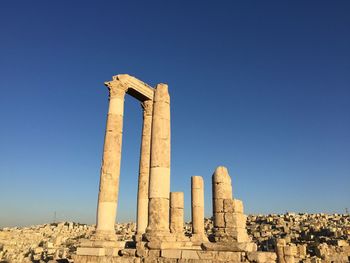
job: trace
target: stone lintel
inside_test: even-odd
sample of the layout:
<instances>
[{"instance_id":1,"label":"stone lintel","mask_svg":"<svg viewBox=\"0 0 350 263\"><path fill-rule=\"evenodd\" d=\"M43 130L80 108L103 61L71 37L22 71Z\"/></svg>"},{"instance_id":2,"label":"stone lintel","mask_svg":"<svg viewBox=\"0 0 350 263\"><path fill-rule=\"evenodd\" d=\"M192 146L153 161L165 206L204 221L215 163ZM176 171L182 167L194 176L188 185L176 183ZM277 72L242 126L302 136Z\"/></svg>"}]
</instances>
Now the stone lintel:
<instances>
[{"instance_id":1,"label":"stone lintel","mask_svg":"<svg viewBox=\"0 0 350 263\"><path fill-rule=\"evenodd\" d=\"M109 85L114 82L118 82L119 81L128 87L127 94L131 95L133 97L142 102L148 100L153 100L154 90L152 87L138 79L134 77L127 74L120 74L112 77L112 81L106 82L105 81L105 85Z\"/></svg>"}]
</instances>

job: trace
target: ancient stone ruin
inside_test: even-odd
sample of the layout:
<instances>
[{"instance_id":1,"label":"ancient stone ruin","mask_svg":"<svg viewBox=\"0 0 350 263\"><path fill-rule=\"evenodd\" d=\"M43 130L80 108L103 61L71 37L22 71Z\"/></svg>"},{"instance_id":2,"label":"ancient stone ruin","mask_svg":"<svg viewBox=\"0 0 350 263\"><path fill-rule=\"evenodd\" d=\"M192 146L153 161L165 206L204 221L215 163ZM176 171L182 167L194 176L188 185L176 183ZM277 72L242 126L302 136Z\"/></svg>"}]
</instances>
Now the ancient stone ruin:
<instances>
[{"instance_id":1,"label":"ancient stone ruin","mask_svg":"<svg viewBox=\"0 0 350 263\"><path fill-rule=\"evenodd\" d=\"M192 220L192 235L185 235L184 228L184 194L180 192L170 192L170 98L167 84L158 84L153 88L134 77L125 74L113 76L113 80L105 83L109 90L109 105L101 170L97 212L96 230L91 239L81 241L74 259L75 263L100 262L275 262L277 257L274 252L257 252L257 247L248 236L246 228L246 217L243 212L243 202L233 198L231 180L227 169L221 166L216 168L212 178L214 227L212 235L207 236L204 227L204 182L202 177L194 175L191 179ZM124 98L126 93L140 101L143 109L143 123L138 186L136 234L133 242L125 242L119 241L115 232L115 222L117 210L122 142Z\"/></svg>"}]
</instances>

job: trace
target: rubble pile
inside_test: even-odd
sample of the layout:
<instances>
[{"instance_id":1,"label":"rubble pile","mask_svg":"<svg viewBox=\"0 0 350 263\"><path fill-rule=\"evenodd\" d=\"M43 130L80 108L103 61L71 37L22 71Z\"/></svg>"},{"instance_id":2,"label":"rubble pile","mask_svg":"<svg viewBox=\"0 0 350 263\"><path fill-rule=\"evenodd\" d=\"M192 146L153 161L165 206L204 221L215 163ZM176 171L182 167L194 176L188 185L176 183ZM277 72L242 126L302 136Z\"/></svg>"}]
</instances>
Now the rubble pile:
<instances>
[{"instance_id":1,"label":"rubble pile","mask_svg":"<svg viewBox=\"0 0 350 263\"><path fill-rule=\"evenodd\" d=\"M248 234L258 246L259 251L277 252L277 262L285 263L294 262L350 262L350 216L339 214L301 214L287 213L285 214L257 215L250 215L247 219L247 226ZM26 227L0 228L0 262L73 262L72 258L81 238L89 238L95 230L95 225L89 225L70 222L63 222ZM131 241L136 230L135 223L115 224L118 241ZM213 234L213 223L211 219L205 219L205 231L208 236ZM186 235L191 233L191 223L186 223L184 227Z\"/></svg>"},{"instance_id":2,"label":"rubble pile","mask_svg":"<svg viewBox=\"0 0 350 263\"><path fill-rule=\"evenodd\" d=\"M62 222L25 227L3 228L0 232L0 260L7 262L47 262L50 260L62 260L66 259L68 263L71 254L75 252L77 243L80 238L90 236L95 227L71 222Z\"/></svg>"},{"instance_id":3,"label":"rubble pile","mask_svg":"<svg viewBox=\"0 0 350 263\"><path fill-rule=\"evenodd\" d=\"M350 238L350 216L339 214L305 214L285 213L287 214L255 215L248 216L247 225L248 232L258 246L258 249L262 251L273 251L277 252L280 262L291 262L288 258L294 258L294 262L310 262L308 261L316 262L320 259L330 262L350 262L350 248L349 244Z\"/></svg>"}]
</instances>

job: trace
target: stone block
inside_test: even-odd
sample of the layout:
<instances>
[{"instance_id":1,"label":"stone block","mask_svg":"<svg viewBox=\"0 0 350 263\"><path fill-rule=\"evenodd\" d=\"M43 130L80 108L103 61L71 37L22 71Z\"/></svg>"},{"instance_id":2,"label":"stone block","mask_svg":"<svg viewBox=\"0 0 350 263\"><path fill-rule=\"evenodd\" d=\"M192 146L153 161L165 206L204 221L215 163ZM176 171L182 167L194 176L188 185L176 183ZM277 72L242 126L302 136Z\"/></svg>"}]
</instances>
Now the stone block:
<instances>
[{"instance_id":1,"label":"stone block","mask_svg":"<svg viewBox=\"0 0 350 263\"><path fill-rule=\"evenodd\" d=\"M184 193L182 192L171 192L170 195L170 207L173 208L179 208L183 209L184 207Z\"/></svg>"},{"instance_id":2,"label":"stone block","mask_svg":"<svg viewBox=\"0 0 350 263\"><path fill-rule=\"evenodd\" d=\"M233 212L238 213L242 213L243 215L244 211L243 201L242 203L242 201L237 199L233 199Z\"/></svg>"},{"instance_id":3,"label":"stone block","mask_svg":"<svg viewBox=\"0 0 350 263\"><path fill-rule=\"evenodd\" d=\"M223 199L223 204L224 212L227 213L233 213L234 211L234 204L232 199Z\"/></svg>"},{"instance_id":4,"label":"stone block","mask_svg":"<svg viewBox=\"0 0 350 263\"><path fill-rule=\"evenodd\" d=\"M220 213L224 212L224 203L223 205L224 199L213 199L213 211L214 209L213 213Z\"/></svg>"},{"instance_id":5,"label":"stone block","mask_svg":"<svg viewBox=\"0 0 350 263\"><path fill-rule=\"evenodd\" d=\"M148 255L148 257L152 258L159 257L160 257L160 255L161 251L159 250L149 250Z\"/></svg>"},{"instance_id":6,"label":"stone block","mask_svg":"<svg viewBox=\"0 0 350 263\"><path fill-rule=\"evenodd\" d=\"M119 251L119 255L123 256L132 257L136 256L136 249L123 249Z\"/></svg>"},{"instance_id":7,"label":"stone block","mask_svg":"<svg viewBox=\"0 0 350 263\"><path fill-rule=\"evenodd\" d=\"M166 250L161 250L161 257L168 258L174 258L178 259L181 258L181 250L179 249L164 249Z\"/></svg>"},{"instance_id":8,"label":"stone block","mask_svg":"<svg viewBox=\"0 0 350 263\"><path fill-rule=\"evenodd\" d=\"M153 262L164 263L177 263L178 261L178 259L174 258L161 258L157 259Z\"/></svg>"},{"instance_id":9,"label":"stone block","mask_svg":"<svg viewBox=\"0 0 350 263\"><path fill-rule=\"evenodd\" d=\"M234 242L230 241L228 242L221 242L213 243L215 242L202 243L201 248L205 251L216 251L214 252L222 251L241 252L246 252L257 251L257 246L255 243L249 242Z\"/></svg>"},{"instance_id":10,"label":"stone block","mask_svg":"<svg viewBox=\"0 0 350 263\"><path fill-rule=\"evenodd\" d=\"M149 205L149 225L146 231L148 232L151 231L158 231L156 232L163 231L168 231L169 227L169 199L163 198L150 198ZM168 220L163 220L163 218L165 218Z\"/></svg>"},{"instance_id":11,"label":"stone block","mask_svg":"<svg viewBox=\"0 0 350 263\"><path fill-rule=\"evenodd\" d=\"M104 256L105 254L105 248L101 248L87 247L78 247L77 250L76 254L78 255L91 256Z\"/></svg>"},{"instance_id":12,"label":"stone block","mask_svg":"<svg viewBox=\"0 0 350 263\"><path fill-rule=\"evenodd\" d=\"M169 199L170 197L170 168L164 167L151 167L150 172L150 177L149 194L149 198L160 198Z\"/></svg>"},{"instance_id":13,"label":"stone block","mask_svg":"<svg viewBox=\"0 0 350 263\"><path fill-rule=\"evenodd\" d=\"M232 199L232 190L231 185L223 183L214 183L212 187L213 187L213 198L216 199Z\"/></svg>"},{"instance_id":14,"label":"stone block","mask_svg":"<svg viewBox=\"0 0 350 263\"><path fill-rule=\"evenodd\" d=\"M236 213L225 213L224 220L225 218L225 226L232 228L230 227L245 228L246 226L246 222L247 218L244 214Z\"/></svg>"},{"instance_id":15,"label":"stone block","mask_svg":"<svg viewBox=\"0 0 350 263\"><path fill-rule=\"evenodd\" d=\"M219 251L217 255L217 259L220 261L237 262L241 262L241 252L237 252L223 251Z\"/></svg>"},{"instance_id":16,"label":"stone block","mask_svg":"<svg viewBox=\"0 0 350 263\"><path fill-rule=\"evenodd\" d=\"M216 255L219 253L215 251L198 251L197 253L200 259L210 260L214 260L212 259L216 258Z\"/></svg>"},{"instance_id":17,"label":"stone block","mask_svg":"<svg viewBox=\"0 0 350 263\"><path fill-rule=\"evenodd\" d=\"M294 244L290 244L290 245L284 247L283 252L284 250L284 255L287 256L293 256L297 255L297 248Z\"/></svg>"},{"instance_id":18,"label":"stone block","mask_svg":"<svg viewBox=\"0 0 350 263\"><path fill-rule=\"evenodd\" d=\"M224 213L214 213L214 227L222 228L225 227L225 222Z\"/></svg>"},{"instance_id":19,"label":"stone block","mask_svg":"<svg viewBox=\"0 0 350 263\"><path fill-rule=\"evenodd\" d=\"M259 263L274 262L276 261L277 257L276 253L270 252L259 252L255 251L257 252L248 252L247 255L248 260L251 261Z\"/></svg>"},{"instance_id":20,"label":"stone block","mask_svg":"<svg viewBox=\"0 0 350 263\"><path fill-rule=\"evenodd\" d=\"M193 250L182 250L181 258L184 259L199 259L199 257L197 253L197 251Z\"/></svg>"}]
</instances>

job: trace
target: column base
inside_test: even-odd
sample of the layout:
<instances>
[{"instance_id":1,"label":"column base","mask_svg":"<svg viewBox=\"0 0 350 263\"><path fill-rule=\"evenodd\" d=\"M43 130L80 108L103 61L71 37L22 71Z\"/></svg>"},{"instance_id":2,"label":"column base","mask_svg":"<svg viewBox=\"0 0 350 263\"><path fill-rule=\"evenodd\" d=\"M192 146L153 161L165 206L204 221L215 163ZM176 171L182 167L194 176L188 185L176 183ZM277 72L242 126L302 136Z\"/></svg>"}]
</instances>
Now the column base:
<instances>
[{"instance_id":1,"label":"column base","mask_svg":"<svg viewBox=\"0 0 350 263\"><path fill-rule=\"evenodd\" d=\"M114 240L114 241L98 239L101 236L94 236L90 239L84 239L80 240L79 248L78 246L76 254L80 256L95 256L99 257L110 256L114 256L112 257L118 256L118 254L120 250L125 248L127 242L123 241L118 241Z\"/></svg>"},{"instance_id":2,"label":"column base","mask_svg":"<svg viewBox=\"0 0 350 263\"><path fill-rule=\"evenodd\" d=\"M108 241L112 242L117 241L117 237L114 230L113 231L97 230L96 231L93 235L92 234L91 240L98 241Z\"/></svg>"},{"instance_id":3,"label":"column base","mask_svg":"<svg viewBox=\"0 0 350 263\"><path fill-rule=\"evenodd\" d=\"M208 237L203 233L201 234L192 234L191 238L190 236L190 241L195 245L199 245L203 243L209 242Z\"/></svg>"}]
</instances>

